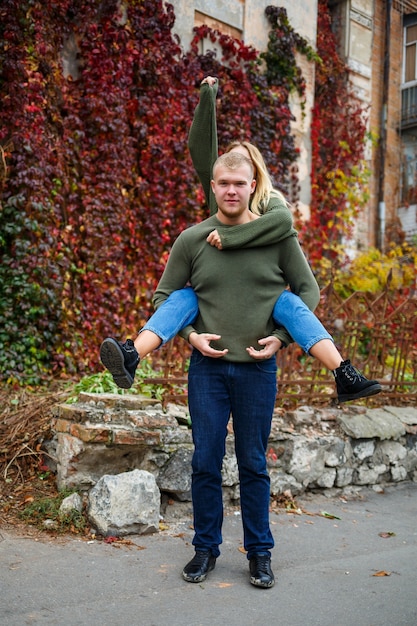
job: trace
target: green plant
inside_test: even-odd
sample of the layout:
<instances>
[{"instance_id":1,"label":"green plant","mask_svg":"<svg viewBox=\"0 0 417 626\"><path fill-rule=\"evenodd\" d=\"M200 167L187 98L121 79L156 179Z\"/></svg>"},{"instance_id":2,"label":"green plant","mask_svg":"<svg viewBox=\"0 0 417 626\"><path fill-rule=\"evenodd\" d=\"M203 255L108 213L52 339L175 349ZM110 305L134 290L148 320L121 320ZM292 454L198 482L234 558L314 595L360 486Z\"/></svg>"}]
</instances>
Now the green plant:
<instances>
[{"instance_id":1,"label":"green plant","mask_svg":"<svg viewBox=\"0 0 417 626\"><path fill-rule=\"evenodd\" d=\"M77 402L80 393L114 393L122 395L126 393L142 395L162 401L165 393L166 389L163 385L150 383L147 379L158 377L160 375L157 371L153 370L150 364L145 360L140 362L139 366L136 372L134 385L128 390L121 389L115 383L111 375L108 371L104 371L86 376L76 383L69 384L70 390L70 394L66 401L68 403L73 403Z\"/></svg>"},{"instance_id":2,"label":"green plant","mask_svg":"<svg viewBox=\"0 0 417 626\"><path fill-rule=\"evenodd\" d=\"M77 533L82 533L88 526L88 522L85 513L74 509L67 513L63 513L59 510L63 500L75 492L68 490L64 490L54 497L44 497L34 500L23 509L20 514L21 519L44 530L48 528L44 523L48 520L52 521L51 529L53 532L64 533L68 532Z\"/></svg>"}]
</instances>

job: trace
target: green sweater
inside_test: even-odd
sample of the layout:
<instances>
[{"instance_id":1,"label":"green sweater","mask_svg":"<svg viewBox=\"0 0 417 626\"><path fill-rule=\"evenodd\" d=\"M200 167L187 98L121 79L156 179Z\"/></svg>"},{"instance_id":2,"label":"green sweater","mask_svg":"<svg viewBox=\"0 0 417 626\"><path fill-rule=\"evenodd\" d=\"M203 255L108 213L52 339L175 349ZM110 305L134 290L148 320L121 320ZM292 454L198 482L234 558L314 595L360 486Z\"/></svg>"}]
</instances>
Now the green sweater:
<instances>
[{"instance_id":1,"label":"green sweater","mask_svg":"<svg viewBox=\"0 0 417 626\"><path fill-rule=\"evenodd\" d=\"M216 117L216 98L218 87L218 82L212 87L205 83L200 87L200 100L195 110L194 116L189 135L188 144L193 164L200 179L210 211L211 216L217 212L216 202L211 189L212 167L218 156L217 128ZM225 228L222 224L218 227L223 249L269 245L297 233L292 227L292 215L286 204L282 199L272 196L268 204L266 215L259 219L244 225Z\"/></svg>"},{"instance_id":2,"label":"green sweater","mask_svg":"<svg viewBox=\"0 0 417 626\"><path fill-rule=\"evenodd\" d=\"M192 331L221 334L221 339L211 344L216 348L230 350L224 360L239 362L254 362L245 349L250 346L258 347L258 339L274 334L286 344L293 340L283 328L276 329L271 314L278 296L289 286L294 293L298 294L312 310L318 305L319 291L317 283L295 236L287 237L279 242L260 247L250 247L226 250L219 250L205 242L208 234L221 226L226 229L236 228L222 225L215 215L206 220L183 231L174 243L165 269L154 295L153 303L157 309L174 290L181 289L189 283L197 294L199 305L199 315L193 326L187 326L180 334L187 339ZM261 222L262 217L252 223Z\"/></svg>"}]
</instances>

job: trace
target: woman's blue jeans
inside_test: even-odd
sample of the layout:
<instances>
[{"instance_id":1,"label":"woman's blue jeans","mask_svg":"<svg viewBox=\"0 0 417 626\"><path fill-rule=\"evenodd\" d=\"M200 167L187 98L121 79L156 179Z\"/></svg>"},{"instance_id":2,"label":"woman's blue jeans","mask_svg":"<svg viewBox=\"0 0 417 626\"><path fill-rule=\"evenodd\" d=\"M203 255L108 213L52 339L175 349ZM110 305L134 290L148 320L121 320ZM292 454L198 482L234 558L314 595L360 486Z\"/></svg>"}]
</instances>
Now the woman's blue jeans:
<instances>
[{"instance_id":1,"label":"woman's blue jeans","mask_svg":"<svg viewBox=\"0 0 417 626\"><path fill-rule=\"evenodd\" d=\"M314 313L307 307L300 297L288 291L284 291L277 300L274 307L272 316L276 324L284 327L298 345L307 353L315 343L323 339L333 340L331 336L326 330ZM169 297L157 310L142 329L152 331L161 338L163 344L173 338L183 327L193 323L198 315L198 299L191 286L186 288L172 292Z\"/></svg>"},{"instance_id":2,"label":"woman's blue jeans","mask_svg":"<svg viewBox=\"0 0 417 626\"><path fill-rule=\"evenodd\" d=\"M270 482L266 464L266 453L277 389L276 374L276 358L272 358L261 362L239 363L206 357L195 349L191 357L188 381L188 398L194 446L192 465L192 493L194 517L194 535L193 544L196 550L208 550L216 557L220 555L219 547L222 541L223 504L222 495L222 464L224 455L228 421L232 414L236 456L239 470L240 499L244 537L244 545L249 559L256 553L268 554L274 544L269 524Z\"/></svg>"}]
</instances>

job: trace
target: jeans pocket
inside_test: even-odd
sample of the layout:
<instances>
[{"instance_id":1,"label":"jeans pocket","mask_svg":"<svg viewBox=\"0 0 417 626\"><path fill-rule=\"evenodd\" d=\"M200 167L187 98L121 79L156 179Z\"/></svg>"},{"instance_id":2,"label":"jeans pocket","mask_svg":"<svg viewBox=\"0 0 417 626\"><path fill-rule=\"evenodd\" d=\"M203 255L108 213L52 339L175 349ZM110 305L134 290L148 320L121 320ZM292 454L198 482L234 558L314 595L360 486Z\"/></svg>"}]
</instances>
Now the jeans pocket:
<instances>
[{"instance_id":1,"label":"jeans pocket","mask_svg":"<svg viewBox=\"0 0 417 626\"><path fill-rule=\"evenodd\" d=\"M190 365L197 366L201 364L206 358L203 354L202 354L196 349L194 347L190 358Z\"/></svg>"},{"instance_id":2,"label":"jeans pocket","mask_svg":"<svg viewBox=\"0 0 417 626\"><path fill-rule=\"evenodd\" d=\"M268 374L276 374L277 370L276 357L275 359L275 356L271 358L264 361L256 362L256 367L260 372Z\"/></svg>"}]
</instances>

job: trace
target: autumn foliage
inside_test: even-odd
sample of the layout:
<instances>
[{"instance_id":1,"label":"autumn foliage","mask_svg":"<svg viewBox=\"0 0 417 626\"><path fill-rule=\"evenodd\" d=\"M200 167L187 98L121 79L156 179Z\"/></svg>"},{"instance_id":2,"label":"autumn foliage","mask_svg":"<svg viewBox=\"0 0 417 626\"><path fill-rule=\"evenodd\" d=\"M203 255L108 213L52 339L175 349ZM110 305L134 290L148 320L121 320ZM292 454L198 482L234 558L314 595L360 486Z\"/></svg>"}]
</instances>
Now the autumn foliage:
<instances>
[{"instance_id":1,"label":"autumn foliage","mask_svg":"<svg viewBox=\"0 0 417 626\"><path fill-rule=\"evenodd\" d=\"M339 245L344 237L346 241L351 235L355 219L367 201L367 173L364 161L366 142L366 113L361 102L354 96L348 78L348 69L338 52L338 39L328 6L327 0L319 0L317 38L317 50L320 60L315 69L315 100L312 112L311 136L312 154L310 218L307 223L299 224L303 243L308 250L311 263L316 269L324 256L333 266L337 260L343 262L343 251Z\"/></svg>"},{"instance_id":2,"label":"autumn foliage","mask_svg":"<svg viewBox=\"0 0 417 626\"><path fill-rule=\"evenodd\" d=\"M277 79L276 54L279 48L278 27L287 33L286 47L295 50L304 44L285 23L286 15L270 6L266 11L271 27L271 47L263 67L258 51L234 39L203 27L197 29L190 50L182 51L172 30L175 18L172 6L156 0L2 0L0 11L0 319L0 378L13 382L37 383L55 376L77 375L99 369L98 347L104 336L133 336L152 312L150 300L174 239L183 228L207 216L201 192L187 149L187 137L202 77L210 73L220 78L218 125L220 148L238 136L253 141L262 150L276 185L290 195L297 187L292 177L297 153L290 131L291 113L287 99L294 83ZM316 172L313 227L327 231L328 213L338 207L327 204L323 173L336 146L327 129L330 116L320 123L321 107L330 106L324 93L335 88L323 80L321 100L317 103L314 132L322 169ZM223 54L201 53L199 43L204 37L218 44ZM356 125L344 134L360 135ZM280 72L294 72L294 61ZM336 162L345 160L341 152Z\"/></svg>"}]
</instances>

